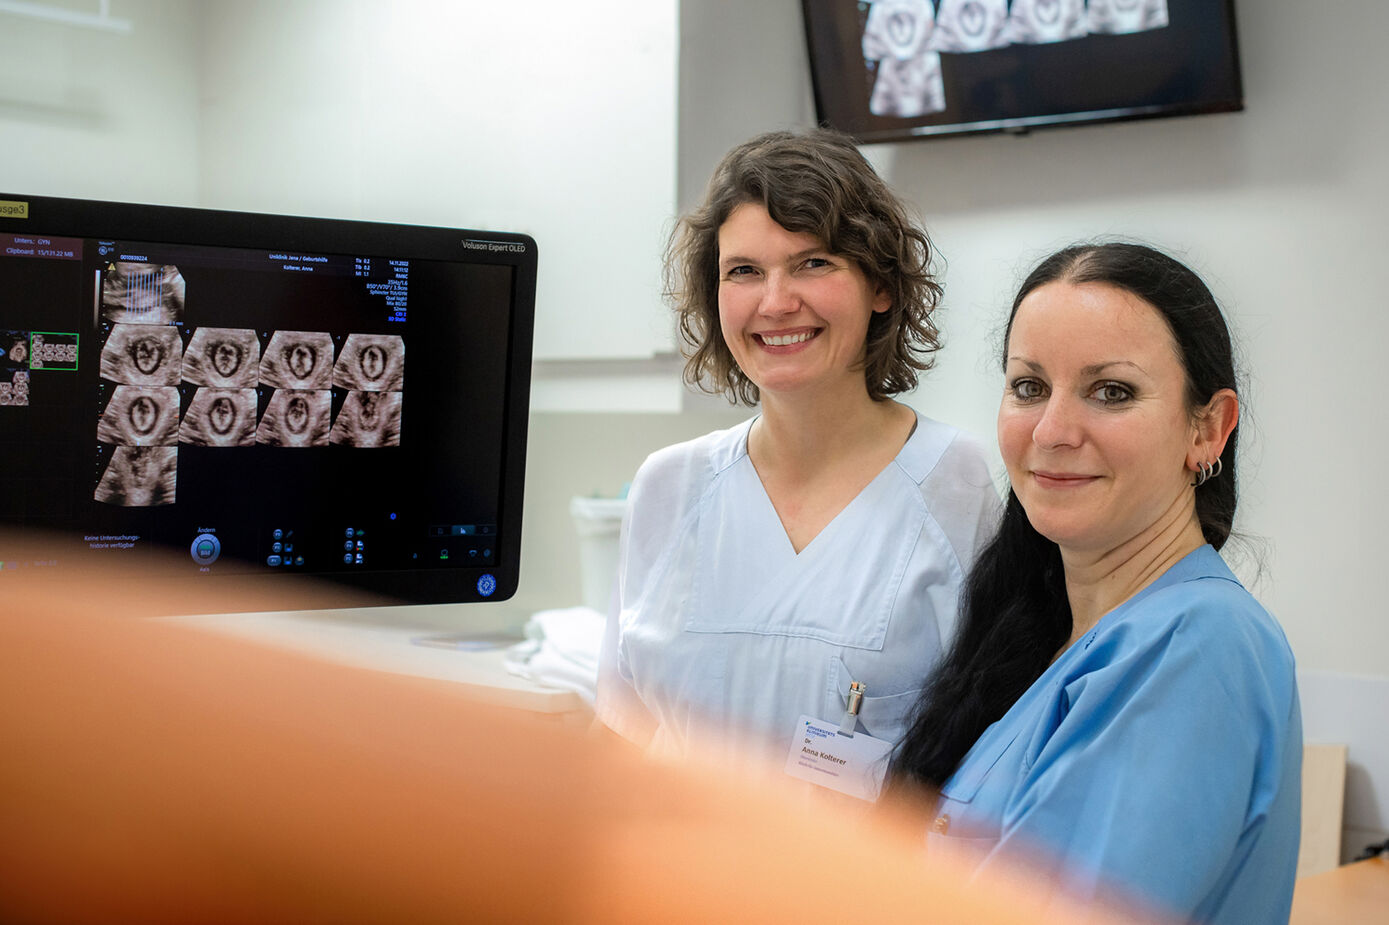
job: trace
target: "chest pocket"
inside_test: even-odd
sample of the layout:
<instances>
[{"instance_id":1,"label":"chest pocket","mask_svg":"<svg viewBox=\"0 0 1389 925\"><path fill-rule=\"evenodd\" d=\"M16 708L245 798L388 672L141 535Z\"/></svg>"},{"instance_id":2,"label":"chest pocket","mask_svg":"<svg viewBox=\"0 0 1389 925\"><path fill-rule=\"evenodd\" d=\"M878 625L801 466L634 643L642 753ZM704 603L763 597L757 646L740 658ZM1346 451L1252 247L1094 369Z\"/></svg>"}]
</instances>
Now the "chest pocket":
<instances>
[{"instance_id":1,"label":"chest pocket","mask_svg":"<svg viewBox=\"0 0 1389 925\"><path fill-rule=\"evenodd\" d=\"M718 477L702 500L694 536L697 554L684 630L694 633L746 633L810 638L838 646L881 651L907 566L928 514L918 492L913 491L914 503L904 497L894 466L889 466L797 555L750 462L745 457Z\"/></svg>"},{"instance_id":2,"label":"chest pocket","mask_svg":"<svg viewBox=\"0 0 1389 925\"><path fill-rule=\"evenodd\" d=\"M927 840L928 850L948 855L970 866L978 866L997 844L1001 833L1002 805L993 792L980 796L986 785L997 774L1004 774L1008 765L1003 759L1017 740L1017 734L998 736L982 743L983 749L977 743L955 774L941 787L936 816L928 828ZM995 787L1005 787L1001 779L993 779Z\"/></svg>"},{"instance_id":3,"label":"chest pocket","mask_svg":"<svg viewBox=\"0 0 1389 925\"><path fill-rule=\"evenodd\" d=\"M943 799L960 803L971 803L995 769L999 767L1001 760L1017 740L1017 733L988 736L994 730L986 730L985 735L968 754L956 772L939 790Z\"/></svg>"},{"instance_id":4,"label":"chest pocket","mask_svg":"<svg viewBox=\"0 0 1389 925\"><path fill-rule=\"evenodd\" d=\"M902 738L909 717L921 693L921 687L914 687L894 693L873 694L873 690L890 690L898 686L876 672L854 676L841 658L835 656L830 659L830 685L824 715L838 719L847 707L851 683L857 679L866 685L868 693L862 698L856 727L874 737L895 743ZM914 665L910 683L918 685L921 680L919 668Z\"/></svg>"}]
</instances>

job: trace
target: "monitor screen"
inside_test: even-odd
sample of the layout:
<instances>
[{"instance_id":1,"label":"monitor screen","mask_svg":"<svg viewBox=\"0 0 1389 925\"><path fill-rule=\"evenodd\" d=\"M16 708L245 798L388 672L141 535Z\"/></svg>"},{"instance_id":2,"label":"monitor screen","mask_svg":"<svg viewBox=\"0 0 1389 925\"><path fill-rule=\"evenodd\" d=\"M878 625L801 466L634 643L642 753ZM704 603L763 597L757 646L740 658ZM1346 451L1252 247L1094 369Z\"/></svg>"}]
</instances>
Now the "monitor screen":
<instances>
[{"instance_id":1,"label":"monitor screen","mask_svg":"<svg viewBox=\"0 0 1389 925\"><path fill-rule=\"evenodd\" d=\"M1232 0L802 0L817 113L821 123L849 133L864 143L987 132L1026 132L1035 128L1243 109L1243 95Z\"/></svg>"},{"instance_id":2,"label":"monitor screen","mask_svg":"<svg viewBox=\"0 0 1389 925\"><path fill-rule=\"evenodd\" d=\"M438 603L506 599L517 586L537 252L533 240L520 234L237 213L0 194L0 525L42 529L57 545L39 561L0 548L0 579L13 568L77 568L89 555L136 566L152 552L170 553L192 582L270 588L288 576L315 576L378 595L381 602Z\"/></svg>"}]
</instances>

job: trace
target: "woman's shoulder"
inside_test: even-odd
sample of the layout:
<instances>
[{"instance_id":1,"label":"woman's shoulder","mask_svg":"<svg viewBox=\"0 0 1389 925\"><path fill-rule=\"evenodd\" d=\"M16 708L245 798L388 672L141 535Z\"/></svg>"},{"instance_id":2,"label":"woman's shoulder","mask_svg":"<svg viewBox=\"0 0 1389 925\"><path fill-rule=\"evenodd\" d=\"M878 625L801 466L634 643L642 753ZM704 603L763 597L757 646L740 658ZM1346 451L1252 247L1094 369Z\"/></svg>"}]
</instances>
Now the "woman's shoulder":
<instances>
[{"instance_id":1,"label":"woman's shoulder","mask_svg":"<svg viewBox=\"0 0 1389 925\"><path fill-rule=\"evenodd\" d=\"M917 414L917 427L897 461L900 470L913 482L931 516L946 532L962 563L970 563L996 528L1002 504L999 490L993 478L989 456L982 441L968 432Z\"/></svg>"},{"instance_id":2,"label":"woman's shoulder","mask_svg":"<svg viewBox=\"0 0 1389 925\"><path fill-rule=\"evenodd\" d=\"M916 482L972 476L971 482L989 481L989 454L983 440L968 432L917 413L915 428L897 458L897 464Z\"/></svg>"},{"instance_id":3,"label":"woman's shoulder","mask_svg":"<svg viewBox=\"0 0 1389 925\"><path fill-rule=\"evenodd\" d=\"M1230 571L1216 551L1204 546L1173 569L1152 591L1114 613L1108 633L1125 648L1160 650L1169 661L1187 660L1218 675L1233 677L1241 672L1283 678L1291 685L1295 670L1293 654L1279 623ZM1108 616L1096 627L1103 633Z\"/></svg>"},{"instance_id":4,"label":"woman's shoulder","mask_svg":"<svg viewBox=\"0 0 1389 925\"><path fill-rule=\"evenodd\" d=\"M633 490L643 486L660 485L682 485L701 478L706 478L731 465L746 454L747 434L754 419L750 419L732 427L715 431L659 449L651 453L640 466L633 482Z\"/></svg>"}]
</instances>

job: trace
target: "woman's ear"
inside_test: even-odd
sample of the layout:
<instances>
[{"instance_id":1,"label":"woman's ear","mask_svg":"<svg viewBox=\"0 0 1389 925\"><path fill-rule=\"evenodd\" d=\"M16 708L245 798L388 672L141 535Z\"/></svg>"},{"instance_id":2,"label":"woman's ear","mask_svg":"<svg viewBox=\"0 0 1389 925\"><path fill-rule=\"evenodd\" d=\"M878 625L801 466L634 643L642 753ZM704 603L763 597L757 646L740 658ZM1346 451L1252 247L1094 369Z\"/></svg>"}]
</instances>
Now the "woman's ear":
<instances>
[{"instance_id":1,"label":"woman's ear","mask_svg":"<svg viewBox=\"0 0 1389 925\"><path fill-rule=\"evenodd\" d=\"M1198 409L1195 415L1193 441L1187 455L1187 469L1197 471L1202 463L1214 463L1221 455L1228 439L1239 420L1239 398L1233 390L1226 388L1217 391L1203 408Z\"/></svg>"},{"instance_id":2,"label":"woman's ear","mask_svg":"<svg viewBox=\"0 0 1389 925\"><path fill-rule=\"evenodd\" d=\"M879 287L876 292L872 304L872 311L875 313L882 313L888 311L892 305L892 295L886 287Z\"/></svg>"}]
</instances>

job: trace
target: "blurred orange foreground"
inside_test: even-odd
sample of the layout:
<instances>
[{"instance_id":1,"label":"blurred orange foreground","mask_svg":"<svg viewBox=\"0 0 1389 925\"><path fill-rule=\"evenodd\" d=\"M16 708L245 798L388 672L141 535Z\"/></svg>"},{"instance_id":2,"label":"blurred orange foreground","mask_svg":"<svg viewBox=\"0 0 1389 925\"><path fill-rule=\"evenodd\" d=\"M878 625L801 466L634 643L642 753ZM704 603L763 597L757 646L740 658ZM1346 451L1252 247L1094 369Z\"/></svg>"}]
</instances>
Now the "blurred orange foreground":
<instances>
[{"instance_id":1,"label":"blurred orange foreground","mask_svg":"<svg viewBox=\"0 0 1389 925\"><path fill-rule=\"evenodd\" d=\"M1100 921L1098 913L1059 910L1043 917L1019 883L969 883L944 861L925 859L917 822L891 829L718 778L651 766L621 745L549 724L538 716L480 708L460 695L458 686L342 667L146 618L162 579L139 590L112 590L116 570L94 563L77 580L54 569L0 572L0 743L0 920L31 922L394 922L864 922L999 923ZM226 601L226 611L254 608L255 600ZM315 604L315 590L306 584L301 604Z\"/></svg>"}]
</instances>

